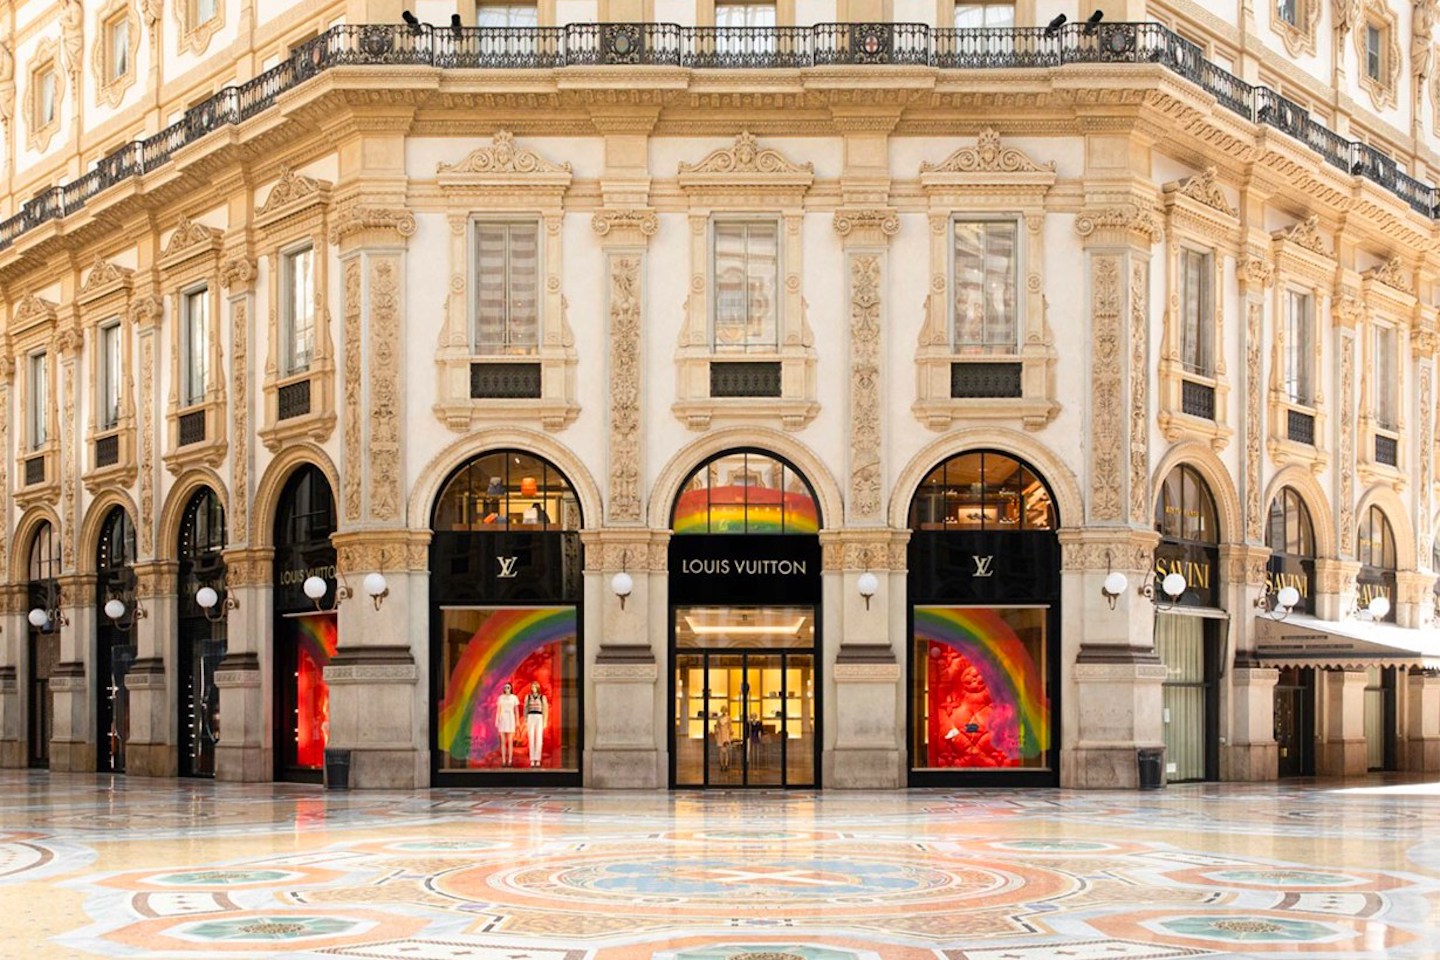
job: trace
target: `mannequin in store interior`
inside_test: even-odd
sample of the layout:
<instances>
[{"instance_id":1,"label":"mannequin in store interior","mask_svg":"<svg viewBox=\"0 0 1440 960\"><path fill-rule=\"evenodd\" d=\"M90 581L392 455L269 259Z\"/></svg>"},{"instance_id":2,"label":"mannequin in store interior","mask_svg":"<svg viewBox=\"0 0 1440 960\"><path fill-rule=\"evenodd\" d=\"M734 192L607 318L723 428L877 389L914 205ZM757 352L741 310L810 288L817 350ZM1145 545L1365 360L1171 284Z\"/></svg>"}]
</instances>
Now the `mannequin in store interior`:
<instances>
[{"instance_id":1,"label":"mannequin in store interior","mask_svg":"<svg viewBox=\"0 0 1440 960\"><path fill-rule=\"evenodd\" d=\"M508 767L513 761L513 753L515 736L518 726L518 719L520 707L519 698L514 694L512 684L508 682L502 686L502 692L497 700L495 719L496 729L499 735L502 765Z\"/></svg>"},{"instance_id":2,"label":"mannequin in store interior","mask_svg":"<svg viewBox=\"0 0 1440 960\"><path fill-rule=\"evenodd\" d=\"M542 763L543 740L545 727L548 720L548 698L542 693L539 681L531 681L530 690L525 699L525 709L529 746L530 767L540 767Z\"/></svg>"},{"instance_id":3,"label":"mannequin in store interior","mask_svg":"<svg viewBox=\"0 0 1440 960\"><path fill-rule=\"evenodd\" d=\"M721 770L728 770L730 765L730 754L733 737L732 722L728 712L721 712L716 722L714 734Z\"/></svg>"}]
</instances>

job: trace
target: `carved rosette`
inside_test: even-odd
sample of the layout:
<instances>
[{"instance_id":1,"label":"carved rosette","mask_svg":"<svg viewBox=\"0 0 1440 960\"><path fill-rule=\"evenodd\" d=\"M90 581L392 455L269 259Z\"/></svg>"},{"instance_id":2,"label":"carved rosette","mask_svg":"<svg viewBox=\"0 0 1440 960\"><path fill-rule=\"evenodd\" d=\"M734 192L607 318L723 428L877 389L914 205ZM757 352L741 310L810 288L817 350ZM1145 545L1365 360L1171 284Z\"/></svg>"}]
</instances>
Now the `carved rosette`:
<instances>
[{"instance_id":1,"label":"carved rosette","mask_svg":"<svg viewBox=\"0 0 1440 960\"><path fill-rule=\"evenodd\" d=\"M1148 263L1138 260L1132 262L1129 294L1131 351L1130 362L1130 478L1130 519L1133 524L1146 524L1151 515L1148 485L1148 371L1147 354L1148 332Z\"/></svg>"},{"instance_id":2,"label":"carved rosette","mask_svg":"<svg viewBox=\"0 0 1440 960\"><path fill-rule=\"evenodd\" d=\"M1340 433L1338 457L1339 487L1339 535L1341 556L1354 557L1356 532L1354 509L1355 461L1355 342L1352 336L1341 334L1341 363L1340 398L1337 408L1340 419Z\"/></svg>"},{"instance_id":3,"label":"carved rosette","mask_svg":"<svg viewBox=\"0 0 1440 960\"><path fill-rule=\"evenodd\" d=\"M1102 253L1092 258L1092 300L1091 304L1092 336L1091 408L1092 440L1090 456L1091 494L1091 520L1124 520L1121 488L1123 483L1120 471L1123 414L1121 401L1122 391L1121 310L1122 288L1121 256Z\"/></svg>"},{"instance_id":4,"label":"carved rosette","mask_svg":"<svg viewBox=\"0 0 1440 960\"><path fill-rule=\"evenodd\" d=\"M374 256L370 262L371 313L369 326L370 344L369 366L370 380L367 403L370 432L367 455L370 468L369 507L371 519L389 521L399 520L401 499L400 454L400 371L399 292L400 264L398 256Z\"/></svg>"},{"instance_id":5,"label":"carved rosette","mask_svg":"<svg viewBox=\"0 0 1440 960\"><path fill-rule=\"evenodd\" d=\"M609 261L610 283L609 333L610 351L610 489L609 518L612 522L641 523L640 462L641 379L640 348L642 304L640 290L641 257L637 252L611 256Z\"/></svg>"},{"instance_id":6,"label":"carved rosette","mask_svg":"<svg viewBox=\"0 0 1440 960\"><path fill-rule=\"evenodd\" d=\"M874 519L881 515L881 415L879 390L881 257L877 254L867 253L850 256L851 315L850 332L851 360L850 409L851 418L850 461L850 495L852 519Z\"/></svg>"},{"instance_id":7,"label":"carved rosette","mask_svg":"<svg viewBox=\"0 0 1440 960\"><path fill-rule=\"evenodd\" d=\"M362 358L361 353L361 264L359 256L345 260L343 281L344 289L343 321L345 350L344 381L345 404L343 442L345 468L342 480L342 501L346 522L354 522L360 519L362 504L362 477L364 466L362 451L363 435L361 385Z\"/></svg>"},{"instance_id":8,"label":"carved rosette","mask_svg":"<svg viewBox=\"0 0 1440 960\"><path fill-rule=\"evenodd\" d=\"M1244 466L1245 488L1245 536L1248 541L1258 542L1263 539L1264 514L1263 510L1261 441L1262 379L1262 305L1256 301L1247 304L1246 345L1246 360L1245 461Z\"/></svg>"}]
</instances>

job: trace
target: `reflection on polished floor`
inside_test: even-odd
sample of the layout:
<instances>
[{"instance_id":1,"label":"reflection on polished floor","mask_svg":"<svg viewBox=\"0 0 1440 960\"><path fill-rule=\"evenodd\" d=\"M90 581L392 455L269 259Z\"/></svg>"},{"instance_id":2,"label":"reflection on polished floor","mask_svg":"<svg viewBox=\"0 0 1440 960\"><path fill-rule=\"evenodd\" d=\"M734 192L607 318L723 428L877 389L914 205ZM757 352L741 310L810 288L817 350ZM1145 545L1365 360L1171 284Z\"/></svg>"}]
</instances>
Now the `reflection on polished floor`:
<instances>
[{"instance_id":1,"label":"reflection on polished floor","mask_svg":"<svg viewBox=\"0 0 1440 960\"><path fill-rule=\"evenodd\" d=\"M1008 960L1202 957L1419 958L1440 956L1440 785L1390 778L1333 784L1195 785L1146 794L1056 791L926 791L863 793L781 791L641 792L431 790L411 793L333 793L298 785L239 785L5 771L0 773L0 888L7 957L324 957L468 960Z\"/></svg>"}]
</instances>

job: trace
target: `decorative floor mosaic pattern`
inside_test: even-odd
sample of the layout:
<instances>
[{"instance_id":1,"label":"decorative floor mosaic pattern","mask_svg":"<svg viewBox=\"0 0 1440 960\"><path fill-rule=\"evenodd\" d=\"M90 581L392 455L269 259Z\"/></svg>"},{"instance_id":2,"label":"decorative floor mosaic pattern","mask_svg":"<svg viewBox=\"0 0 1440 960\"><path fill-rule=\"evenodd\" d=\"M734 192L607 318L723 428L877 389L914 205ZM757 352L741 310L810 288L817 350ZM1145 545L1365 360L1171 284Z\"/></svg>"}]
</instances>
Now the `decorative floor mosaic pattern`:
<instances>
[{"instance_id":1,"label":"decorative floor mosaic pattern","mask_svg":"<svg viewBox=\"0 0 1440 960\"><path fill-rule=\"evenodd\" d=\"M1440 786L1399 779L1367 781L1361 789L1320 783L1173 787L1154 793L1043 791L920 791L885 793L714 793L447 790L345 794L292 785L238 785L2 771L0 780L0 957L130 957L187 960L215 957L404 960L1162 960L1187 957L1440 958Z\"/></svg>"}]
</instances>

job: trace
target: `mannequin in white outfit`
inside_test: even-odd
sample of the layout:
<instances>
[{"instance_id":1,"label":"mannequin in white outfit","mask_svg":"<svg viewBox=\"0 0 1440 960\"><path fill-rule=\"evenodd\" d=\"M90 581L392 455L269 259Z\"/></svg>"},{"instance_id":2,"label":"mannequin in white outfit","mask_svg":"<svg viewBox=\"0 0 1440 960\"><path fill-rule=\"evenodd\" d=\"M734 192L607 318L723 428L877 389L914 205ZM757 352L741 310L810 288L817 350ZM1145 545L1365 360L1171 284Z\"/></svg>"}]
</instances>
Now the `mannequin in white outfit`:
<instances>
[{"instance_id":1,"label":"mannequin in white outfit","mask_svg":"<svg viewBox=\"0 0 1440 960\"><path fill-rule=\"evenodd\" d=\"M548 698L542 693L539 681L531 681L530 690L525 699L525 709L529 746L530 767L538 767L542 765L543 738L548 716Z\"/></svg>"},{"instance_id":2,"label":"mannequin in white outfit","mask_svg":"<svg viewBox=\"0 0 1440 960\"><path fill-rule=\"evenodd\" d=\"M495 726L499 735L502 765L509 767L513 761L513 752L515 735L517 730L520 707L519 698L514 694L512 684L507 682L503 685L502 692L497 701L495 717Z\"/></svg>"}]
</instances>

